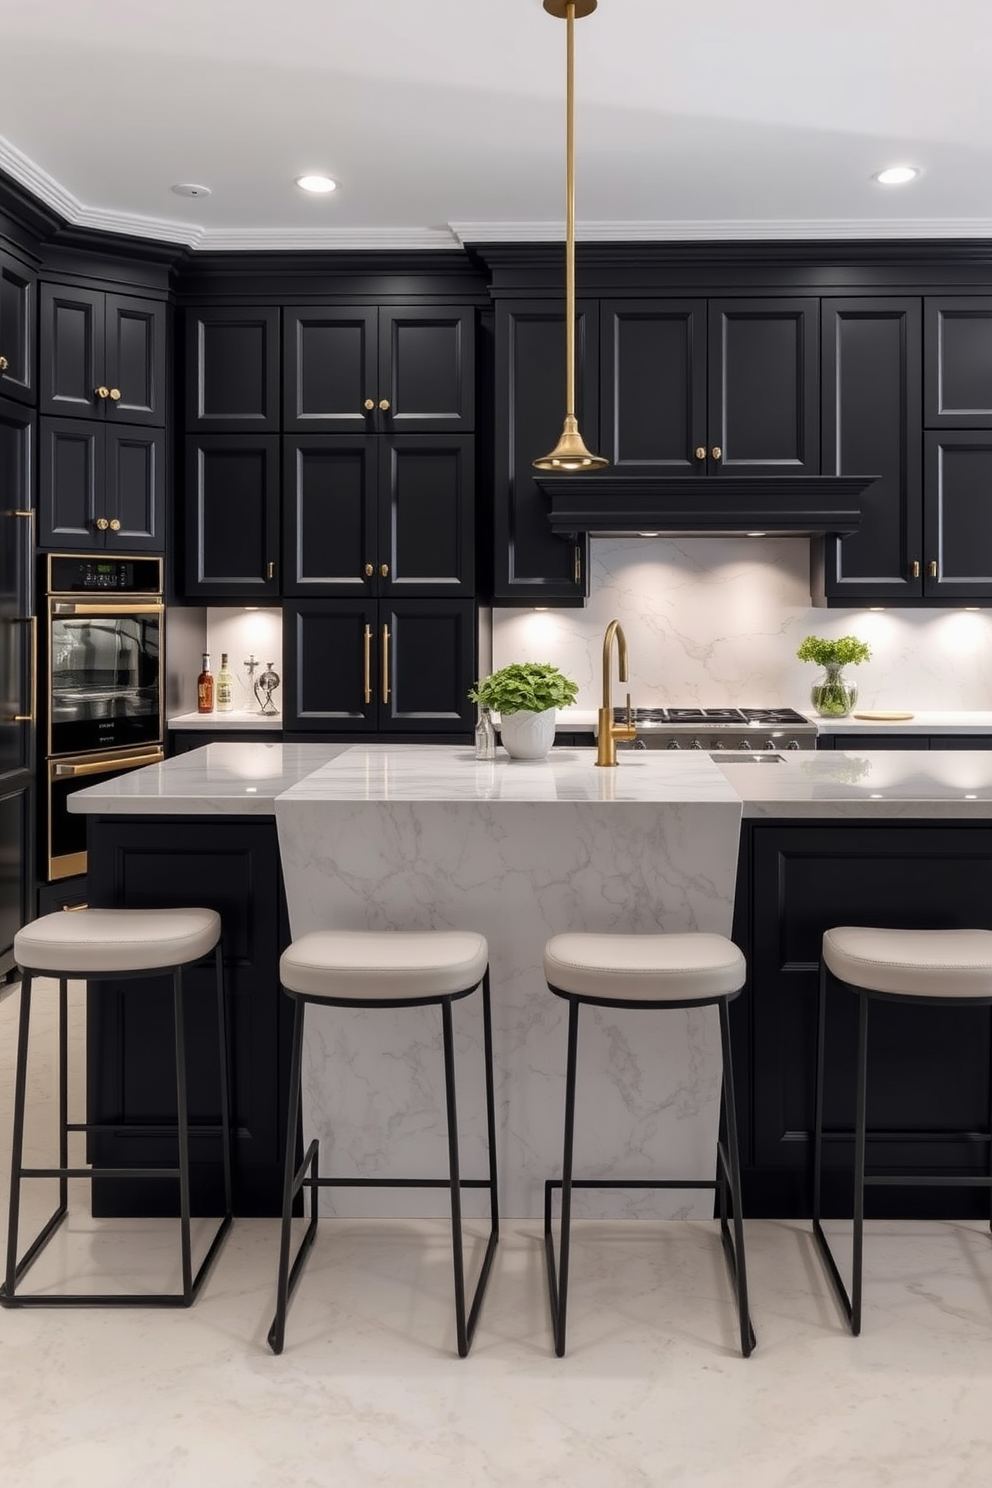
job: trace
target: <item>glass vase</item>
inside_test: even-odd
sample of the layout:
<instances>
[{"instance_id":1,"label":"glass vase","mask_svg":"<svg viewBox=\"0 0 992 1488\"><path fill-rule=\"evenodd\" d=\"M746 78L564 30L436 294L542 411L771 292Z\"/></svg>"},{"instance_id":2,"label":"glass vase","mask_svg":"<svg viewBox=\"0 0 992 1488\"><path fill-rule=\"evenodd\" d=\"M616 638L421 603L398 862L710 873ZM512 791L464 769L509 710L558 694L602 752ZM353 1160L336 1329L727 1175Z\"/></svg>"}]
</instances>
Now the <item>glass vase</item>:
<instances>
[{"instance_id":1,"label":"glass vase","mask_svg":"<svg viewBox=\"0 0 992 1488\"><path fill-rule=\"evenodd\" d=\"M830 717L844 717L850 713L857 701L857 685L844 677L840 664L826 664L823 676L812 685L810 699L813 707L819 716Z\"/></svg>"}]
</instances>

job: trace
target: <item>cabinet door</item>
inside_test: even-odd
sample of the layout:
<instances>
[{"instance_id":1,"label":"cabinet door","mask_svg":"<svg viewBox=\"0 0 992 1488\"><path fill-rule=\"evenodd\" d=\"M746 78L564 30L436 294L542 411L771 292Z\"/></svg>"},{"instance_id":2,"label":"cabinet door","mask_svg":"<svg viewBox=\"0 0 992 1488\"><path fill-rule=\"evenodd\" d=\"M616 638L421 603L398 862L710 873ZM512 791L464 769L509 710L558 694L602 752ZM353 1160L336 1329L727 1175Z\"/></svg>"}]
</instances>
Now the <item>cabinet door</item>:
<instances>
[{"instance_id":1,"label":"cabinet door","mask_svg":"<svg viewBox=\"0 0 992 1488\"><path fill-rule=\"evenodd\" d=\"M924 422L927 428L992 428L992 297L970 298L948 298L928 297L925 302Z\"/></svg>"},{"instance_id":2,"label":"cabinet door","mask_svg":"<svg viewBox=\"0 0 992 1488\"><path fill-rule=\"evenodd\" d=\"M166 545L165 490L165 430L134 427L106 430L104 488L111 525L105 536L107 549L123 552L164 552Z\"/></svg>"},{"instance_id":3,"label":"cabinet door","mask_svg":"<svg viewBox=\"0 0 992 1488\"><path fill-rule=\"evenodd\" d=\"M106 358L103 377L111 392L105 404L107 416L115 422L164 426L166 402L166 307L162 303L130 296L108 295L106 300L105 329Z\"/></svg>"},{"instance_id":4,"label":"cabinet door","mask_svg":"<svg viewBox=\"0 0 992 1488\"><path fill-rule=\"evenodd\" d=\"M992 598L992 433L959 431L927 432L924 437L925 487L924 514L924 593L928 596L957 599L963 602Z\"/></svg>"},{"instance_id":5,"label":"cabinet door","mask_svg":"<svg viewBox=\"0 0 992 1488\"><path fill-rule=\"evenodd\" d=\"M380 397L377 368L377 313L375 307L335 308L289 307L283 310L284 365L283 424L284 431L339 433L373 431L379 427L378 404Z\"/></svg>"},{"instance_id":6,"label":"cabinet door","mask_svg":"<svg viewBox=\"0 0 992 1488\"><path fill-rule=\"evenodd\" d=\"M83 551L103 549L112 513L105 498L103 482L106 428L92 421L67 419L42 419L40 427L39 488L38 499L38 542L40 547ZM107 521L108 527L99 529L97 521Z\"/></svg>"},{"instance_id":7,"label":"cabinet door","mask_svg":"<svg viewBox=\"0 0 992 1488\"><path fill-rule=\"evenodd\" d=\"M845 751L854 753L883 750L892 751L925 751L932 747L930 736L923 734L871 734L858 732L849 734L836 733L831 736L832 742L830 746L838 751ZM823 747L818 739L817 748Z\"/></svg>"},{"instance_id":8,"label":"cabinet door","mask_svg":"<svg viewBox=\"0 0 992 1488\"><path fill-rule=\"evenodd\" d=\"M41 287L40 310L40 409L41 413L104 418L106 400L98 397L96 389L104 385L105 339L105 294L101 291L80 289L44 283Z\"/></svg>"},{"instance_id":9,"label":"cabinet door","mask_svg":"<svg viewBox=\"0 0 992 1488\"><path fill-rule=\"evenodd\" d=\"M280 373L279 310L275 308L220 308L187 310L185 322L186 430L253 433L279 430Z\"/></svg>"},{"instance_id":10,"label":"cabinet door","mask_svg":"<svg viewBox=\"0 0 992 1488\"><path fill-rule=\"evenodd\" d=\"M474 379L474 312L471 308L451 309L423 307L379 308L379 342L377 402L383 432L468 432L474 429L475 402Z\"/></svg>"},{"instance_id":11,"label":"cabinet door","mask_svg":"<svg viewBox=\"0 0 992 1488\"><path fill-rule=\"evenodd\" d=\"M0 249L0 396L34 403L36 394L35 373L35 310L36 278L34 273L13 256Z\"/></svg>"},{"instance_id":12,"label":"cabinet door","mask_svg":"<svg viewBox=\"0 0 992 1488\"><path fill-rule=\"evenodd\" d=\"M23 774L17 777L17 783L0 773L0 979L14 967L13 942L17 931L34 917L29 897L33 894L34 874L33 847L34 825L34 790L30 778Z\"/></svg>"},{"instance_id":13,"label":"cabinet door","mask_svg":"<svg viewBox=\"0 0 992 1488\"><path fill-rule=\"evenodd\" d=\"M615 467L636 466L642 472L651 469L662 475L706 475L706 303L702 300L606 300L600 304L601 349L601 427L604 452Z\"/></svg>"},{"instance_id":14,"label":"cabinet door","mask_svg":"<svg viewBox=\"0 0 992 1488\"><path fill-rule=\"evenodd\" d=\"M466 696L476 678L475 607L471 600L421 600L380 601L378 651L379 728L384 732L470 732L475 721L475 707Z\"/></svg>"},{"instance_id":15,"label":"cabinet door","mask_svg":"<svg viewBox=\"0 0 992 1488\"><path fill-rule=\"evenodd\" d=\"M287 731L362 732L374 729L378 711L379 675L377 664L377 606L374 600L324 598L296 601L283 607L283 637L286 686L284 727Z\"/></svg>"},{"instance_id":16,"label":"cabinet door","mask_svg":"<svg viewBox=\"0 0 992 1488\"><path fill-rule=\"evenodd\" d=\"M187 437L185 496L185 591L188 596L225 597L256 603L279 593L279 438L273 435L249 436L208 435Z\"/></svg>"},{"instance_id":17,"label":"cabinet door","mask_svg":"<svg viewBox=\"0 0 992 1488\"><path fill-rule=\"evenodd\" d=\"M376 436L317 436L285 438L283 452L283 594L301 596L316 593L365 598L376 593L377 557L376 507L377 497L377 448L380 441Z\"/></svg>"},{"instance_id":18,"label":"cabinet door","mask_svg":"<svg viewBox=\"0 0 992 1488\"><path fill-rule=\"evenodd\" d=\"M565 345L563 303L517 302L503 301L497 304L495 362L496 371L495 448L494 597L498 602L515 605L582 604L588 592L587 542L576 544L552 533L548 520L548 500L535 483L533 461L555 447L561 433L565 406ZM576 318L576 414L588 448L597 450L598 304L579 302Z\"/></svg>"},{"instance_id":19,"label":"cabinet door","mask_svg":"<svg viewBox=\"0 0 992 1488\"><path fill-rule=\"evenodd\" d=\"M470 596L474 593L474 440L472 436L399 435L377 440L379 449L378 547L377 552L378 593L387 595Z\"/></svg>"},{"instance_id":20,"label":"cabinet door","mask_svg":"<svg viewBox=\"0 0 992 1488\"><path fill-rule=\"evenodd\" d=\"M710 300L708 308L708 465L712 472L725 475L819 474L819 386L818 301L814 299L766 300Z\"/></svg>"},{"instance_id":21,"label":"cabinet door","mask_svg":"<svg viewBox=\"0 0 992 1488\"><path fill-rule=\"evenodd\" d=\"M863 518L859 531L848 538L824 538L824 586L827 597L854 604L860 601L907 603L923 594L921 430L920 411L921 339L921 308L919 299L828 299L823 301L823 471L832 475L873 475L878 477L862 496Z\"/></svg>"}]
</instances>

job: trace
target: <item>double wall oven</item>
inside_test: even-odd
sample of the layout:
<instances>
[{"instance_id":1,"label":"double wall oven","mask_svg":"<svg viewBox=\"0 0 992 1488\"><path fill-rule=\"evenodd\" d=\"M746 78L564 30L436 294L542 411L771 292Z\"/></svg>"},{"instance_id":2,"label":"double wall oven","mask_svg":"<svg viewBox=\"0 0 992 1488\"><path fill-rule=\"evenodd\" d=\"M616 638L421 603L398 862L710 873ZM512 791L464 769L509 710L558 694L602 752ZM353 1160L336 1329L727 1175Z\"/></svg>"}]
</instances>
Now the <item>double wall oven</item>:
<instances>
[{"instance_id":1,"label":"double wall oven","mask_svg":"<svg viewBox=\"0 0 992 1488\"><path fill-rule=\"evenodd\" d=\"M42 828L42 864L50 882L86 872L86 817L68 812L68 796L82 786L163 759L163 643L164 608L161 559L52 554L45 559L45 633L43 653L45 670L46 806Z\"/></svg>"}]
</instances>

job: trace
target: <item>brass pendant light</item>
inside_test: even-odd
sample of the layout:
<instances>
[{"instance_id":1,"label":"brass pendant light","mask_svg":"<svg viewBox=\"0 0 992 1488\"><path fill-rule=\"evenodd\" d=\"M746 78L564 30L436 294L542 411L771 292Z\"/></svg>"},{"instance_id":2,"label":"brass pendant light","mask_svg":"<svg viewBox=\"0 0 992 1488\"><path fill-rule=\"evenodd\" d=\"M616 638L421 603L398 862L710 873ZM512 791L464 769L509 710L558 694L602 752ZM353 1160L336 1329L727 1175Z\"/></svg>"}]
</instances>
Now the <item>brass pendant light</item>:
<instances>
[{"instance_id":1,"label":"brass pendant light","mask_svg":"<svg viewBox=\"0 0 992 1488\"><path fill-rule=\"evenodd\" d=\"M574 472L607 467L610 461L588 451L580 433L575 413L575 219L574 192L574 20L591 14L597 7L597 0L543 0L544 10L567 23L566 123L566 412L561 437L553 450L532 463L541 470Z\"/></svg>"}]
</instances>

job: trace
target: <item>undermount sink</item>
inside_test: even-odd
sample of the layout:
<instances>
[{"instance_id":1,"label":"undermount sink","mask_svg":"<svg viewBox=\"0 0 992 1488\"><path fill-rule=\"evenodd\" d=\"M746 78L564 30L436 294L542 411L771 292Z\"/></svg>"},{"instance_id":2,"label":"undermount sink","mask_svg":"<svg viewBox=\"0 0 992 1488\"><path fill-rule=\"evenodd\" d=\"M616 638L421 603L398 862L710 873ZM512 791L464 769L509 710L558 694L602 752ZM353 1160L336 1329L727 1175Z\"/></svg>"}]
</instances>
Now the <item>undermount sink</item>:
<instances>
[{"instance_id":1,"label":"undermount sink","mask_svg":"<svg viewBox=\"0 0 992 1488\"><path fill-rule=\"evenodd\" d=\"M710 757L720 763L744 763L748 762L757 764L776 763L784 762L783 755L776 753L758 753L746 751L732 753L721 750L719 751L710 751Z\"/></svg>"}]
</instances>

